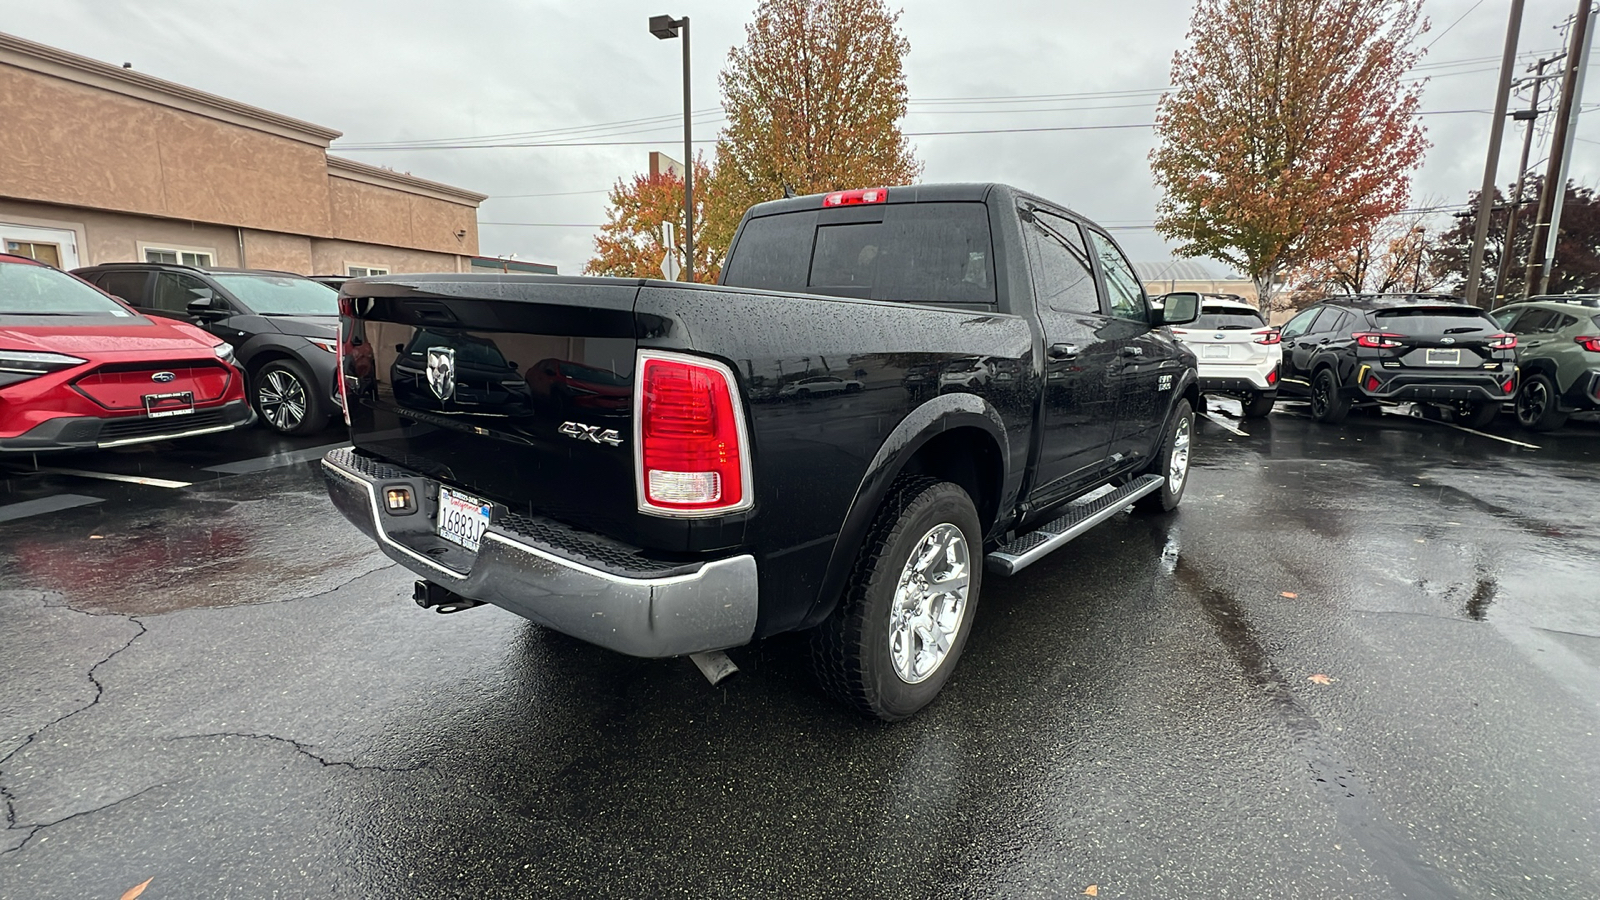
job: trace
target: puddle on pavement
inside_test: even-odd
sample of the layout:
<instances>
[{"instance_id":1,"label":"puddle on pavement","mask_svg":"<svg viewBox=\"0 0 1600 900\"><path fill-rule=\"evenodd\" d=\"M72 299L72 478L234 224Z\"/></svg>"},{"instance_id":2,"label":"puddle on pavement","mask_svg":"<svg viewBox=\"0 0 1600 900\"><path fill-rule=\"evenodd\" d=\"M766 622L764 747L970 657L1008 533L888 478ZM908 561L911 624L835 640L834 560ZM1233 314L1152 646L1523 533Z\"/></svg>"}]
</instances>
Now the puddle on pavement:
<instances>
[{"instance_id":1,"label":"puddle on pavement","mask_svg":"<svg viewBox=\"0 0 1600 900\"><path fill-rule=\"evenodd\" d=\"M0 525L0 588L44 590L57 593L73 608L92 613L147 615L192 608L221 607L296 599L325 592L388 563L375 547L333 508L314 472L296 467L249 477L229 479L205 490L172 491L119 503L109 503Z\"/></svg>"}]
</instances>

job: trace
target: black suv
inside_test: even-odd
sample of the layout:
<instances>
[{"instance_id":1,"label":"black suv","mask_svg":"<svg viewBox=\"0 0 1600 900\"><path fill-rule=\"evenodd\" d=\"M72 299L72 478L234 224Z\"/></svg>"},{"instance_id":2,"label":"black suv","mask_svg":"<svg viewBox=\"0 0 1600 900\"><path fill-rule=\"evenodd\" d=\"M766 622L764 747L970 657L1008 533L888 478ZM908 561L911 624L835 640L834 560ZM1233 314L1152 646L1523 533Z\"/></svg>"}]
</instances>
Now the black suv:
<instances>
[{"instance_id":1,"label":"black suv","mask_svg":"<svg viewBox=\"0 0 1600 900\"><path fill-rule=\"evenodd\" d=\"M1418 403L1425 418L1441 418L1446 414L1477 428L1492 422L1502 404L1515 398L1517 389L1516 340L1483 310L1450 299L1411 295L1355 295L1328 299L1298 314L1282 327L1283 365L1280 390L1310 398L1314 418L1331 424L1342 421L1353 406L1369 408L1406 401Z\"/></svg>"},{"instance_id":2,"label":"black suv","mask_svg":"<svg viewBox=\"0 0 1600 900\"><path fill-rule=\"evenodd\" d=\"M205 269L173 264L145 263L114 263L76 269L72 273L127 301L142 313L190 322L235 345L239 365L246 372L249 397L264 424L286 434L308 434L326 427L333 409L335 359L337 351L337 291L297 274L267 270Z\"/></svg>"}]
</instances>

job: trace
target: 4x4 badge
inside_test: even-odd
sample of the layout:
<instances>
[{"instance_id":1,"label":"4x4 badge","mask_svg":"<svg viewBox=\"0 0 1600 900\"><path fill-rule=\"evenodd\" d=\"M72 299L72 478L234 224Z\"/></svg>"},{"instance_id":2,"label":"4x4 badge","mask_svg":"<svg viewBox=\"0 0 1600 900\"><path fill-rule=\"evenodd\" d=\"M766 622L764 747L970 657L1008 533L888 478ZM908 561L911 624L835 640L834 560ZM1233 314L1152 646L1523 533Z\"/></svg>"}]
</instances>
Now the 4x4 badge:
<instances>
[{"instance_id":1,"label":"4x4 badge","mask_svg":"<svg viewBox=\"0 0 1600 900\"><path fill-rule=\"evenodd\" d=\"M456 372L455 349L448 347L430 347L427 351L427 379L432 392L442 401L448 401L454 394L456 387Z\"/></svg>"},{"instance_id":2,"label":"4x4 badge","mask_svg":"<svg viewBox=\"0 0 1600 900\"><path fill-rule=\"evenodd\" d=\"M598 444L604 444L616 447L623 443L617 429L609 429L601 430L599 426L588 425L570 421L562 423L558 429L559 433L579 440L583 440Z\"/></svg>"}]
</instances>

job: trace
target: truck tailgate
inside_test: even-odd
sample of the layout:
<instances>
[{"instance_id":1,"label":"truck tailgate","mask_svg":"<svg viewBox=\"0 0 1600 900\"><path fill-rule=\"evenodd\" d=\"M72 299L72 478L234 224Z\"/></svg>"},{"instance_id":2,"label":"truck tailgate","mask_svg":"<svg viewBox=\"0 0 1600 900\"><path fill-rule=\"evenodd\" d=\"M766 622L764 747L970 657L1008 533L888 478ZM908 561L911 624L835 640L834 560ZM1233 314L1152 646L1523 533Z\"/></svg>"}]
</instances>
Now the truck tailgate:
<instances>
[{"instance_id":1,"label":"truck tailgate","mask_svg":"<svg viewBox=\"0 0 1600 900\"><path fill-rule=\"evenodd\" d=\"M442 481L514 514L543 515L619 537L631 534L636 511L632 449L632 404L636 341L633 309L638 281L435 275L401 276L346 285L344 301L344 374L355 448Z\"/></svg>"}]
</instances>

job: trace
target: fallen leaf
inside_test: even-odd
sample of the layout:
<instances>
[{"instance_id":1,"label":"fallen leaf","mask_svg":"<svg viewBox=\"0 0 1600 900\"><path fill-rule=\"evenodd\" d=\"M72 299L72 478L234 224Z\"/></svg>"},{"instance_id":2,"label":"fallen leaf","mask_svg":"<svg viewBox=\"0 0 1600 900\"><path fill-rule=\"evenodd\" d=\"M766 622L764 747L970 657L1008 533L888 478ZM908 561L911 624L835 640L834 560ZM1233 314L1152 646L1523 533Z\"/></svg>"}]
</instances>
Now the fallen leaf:
<instances>
[{"instance_id":1,"label":"fallen leaf","mask_svg":"<svg viewBox=\"0 0 1600 900\"><path fill-rule=\"evenodd\" d=\"M98 534L94 534L89 536L89 540L99 540L103 539L103 536Z\"/></svg>"},{"instance_id":2,"label":"fallen leaf","mask_svg":"<svg viewBox=\"0 0 1600 900\"><path fill-rule=\"evenodd\" d=\"M1083 891L1084 895L1093 897L1098 895L1098 886L1095 884L1091 884Z\"/></svg>"},{"instance_id":3,"label":"fallen leaf","mask_svg":"<svg viewBox=\"0 0 1600 900\"><path fill-rule=\"evenodd\" d=\"M1321 685L1327 685L1331 684L1332 680L1328 675L1319 673L1308 676L1308 681Z\"/></svg>"},{"instance_id":4,"label":"fallen leaf","mask_svg":"<svg viewBox=\"0 0 1600 900\"><path fill-rule=\"evenodd\" d=\"M1280 596L1284 598L1292 599L1296 599L1298 597L1297 593L1293 592L1280 592Z\"/></svg>"},{"instance_id":5,"label":"fallen leaf","mask_svg":"<svg viewBox=\"0 0 1600 900\"><path fill-rule=\"evenodd\" d=\"M120 900L136 900L144 891L153 880L153 877L121 894Z\"/></svg>"}]
</instances>

